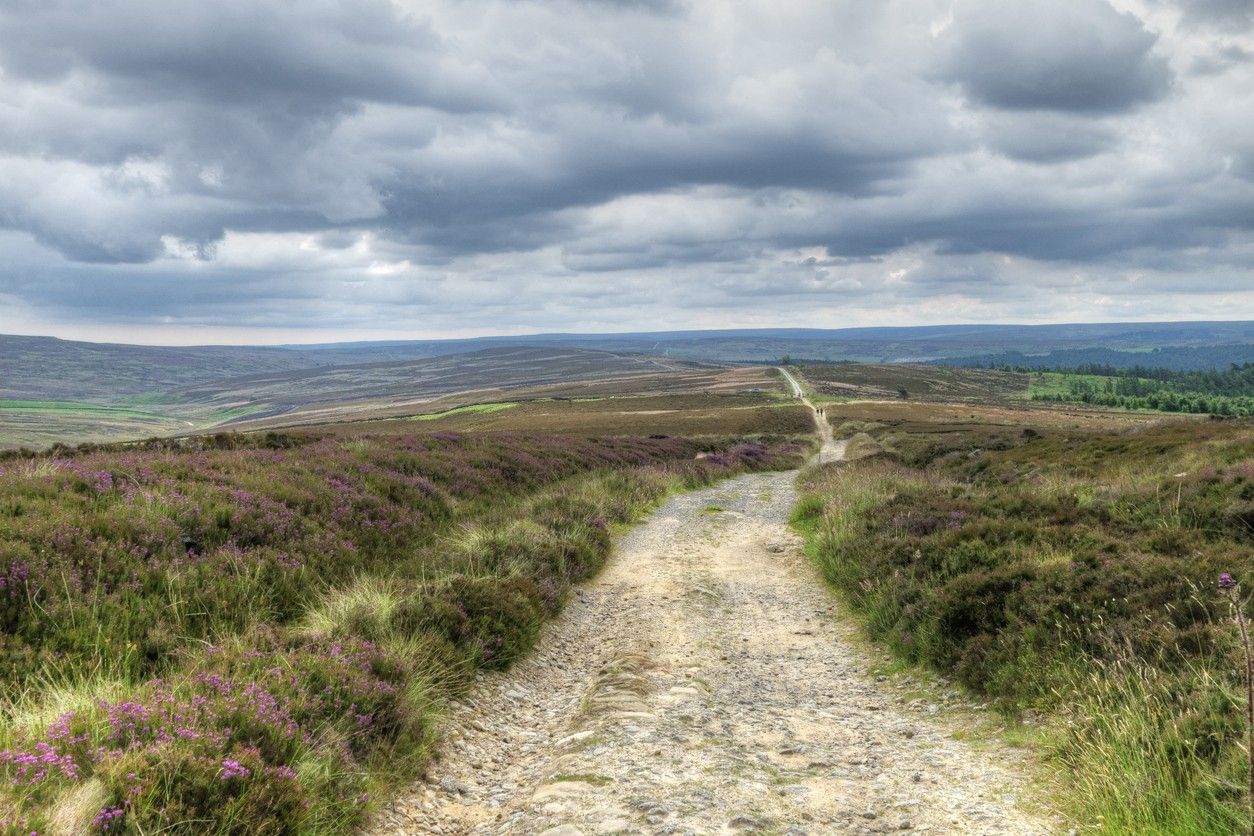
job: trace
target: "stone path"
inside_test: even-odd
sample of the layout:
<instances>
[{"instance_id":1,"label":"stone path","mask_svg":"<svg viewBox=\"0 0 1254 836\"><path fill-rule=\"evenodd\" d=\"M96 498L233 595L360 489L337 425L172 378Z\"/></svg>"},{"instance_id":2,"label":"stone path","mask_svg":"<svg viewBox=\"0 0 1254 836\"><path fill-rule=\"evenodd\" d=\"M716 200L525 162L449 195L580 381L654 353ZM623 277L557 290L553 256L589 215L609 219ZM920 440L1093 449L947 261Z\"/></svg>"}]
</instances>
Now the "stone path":
<instances>
[{"instance_id":1,"label":"stone path","mask_svg":"<svg viewBox=\"0 0 1254 836\"><path fill-rule=\"evenodd\" d=\"M866 654L785 523L796 497L793 473L747 475L711 488L675 497L621 540L605 571L575 594L561 617L547 627L538 651L508 672L481 679L466 702L452 705L440 757L427 778L378 814L374 832L381 834L589 834L874 833L897 832L1032 834L1053 832L1059 825L1017 807L1028 779L1018 756L992 745L974 747L953 737L961 719L937 703L903 697L900 684L872 674ZM823 458L839 458L840 448L828 440Z\"/></svg>"}]
</instances>

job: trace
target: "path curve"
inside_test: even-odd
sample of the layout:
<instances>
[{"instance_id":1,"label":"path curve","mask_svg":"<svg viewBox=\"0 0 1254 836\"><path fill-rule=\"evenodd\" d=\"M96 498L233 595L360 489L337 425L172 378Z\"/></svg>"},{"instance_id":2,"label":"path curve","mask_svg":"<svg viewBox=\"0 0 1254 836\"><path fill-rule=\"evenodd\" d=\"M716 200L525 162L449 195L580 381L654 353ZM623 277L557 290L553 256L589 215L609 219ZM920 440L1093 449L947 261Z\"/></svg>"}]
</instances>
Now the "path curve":
<instances>
[{"instance_id":1,"label":"path curve","mask_svg":"<svg viewBox=\"0 0 1254 836\"><path fill-rule=\"evenodd\" d=\"M1041 834L1052 828L1016 806L1026 787L1023 766L1011 752L956 741L957 720L924 700L907 700L893 682L871 675L867 655L785 523L796 497L793 472L748 475L672 499L621 539L603 573L576 591L563 614L546 628L538 650L508 672L482 678L465 701L449 710L440 758L423 781L380 812L373 832L380 834L588 834L873 833L896 832ZM828 442L825 453L834 458L840 450Z\"/></svg>"}]
</instances>

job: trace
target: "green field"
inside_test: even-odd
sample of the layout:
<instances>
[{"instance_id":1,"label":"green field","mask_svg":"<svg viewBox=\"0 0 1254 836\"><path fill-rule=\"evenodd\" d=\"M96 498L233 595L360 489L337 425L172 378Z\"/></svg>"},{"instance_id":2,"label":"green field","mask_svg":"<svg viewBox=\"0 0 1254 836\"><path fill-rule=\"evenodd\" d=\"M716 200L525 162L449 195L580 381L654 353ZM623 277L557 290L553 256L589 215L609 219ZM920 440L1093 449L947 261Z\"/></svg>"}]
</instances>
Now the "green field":
<instances>
[{"instance_id":1,"label":"green field","mask_svg":"<svg viewBox=\"0 0 1254 836\"><path fill-rule=\"evenodd\" d=\"M461 415L484 415L498 412L518 406L517 402L499 402L497 403L473 404L433 413L429 413L413 416L412 420L423 421L430 421L439 420Z\"/></svg>"},{"instance_id":2,"label":"green field","mask_svg":"<svg viewBox=\"0 0 1254 836\"><path fill-rule=\"evenodd\" d=\"M122 406L113 406L78 402L56 401L0 400L0 411L32 413L79 414L129 417L151 417L156 418L165 417L157 413L138 410Z\"/></svg>"},{"instance_id":3,"label":"green field","mask_svg":"<svg viewBox=\"0 0 1254 836\"><path fill-rule=\"evenodd\" d=\"M1030 384L1026 394L1030 398L1040 396L1061 396L1070 394L1077 385L1091 387L1096 391L1102 391L1109 379L1098 375L1048 372L1030 374Z\"/></svg>"},{"instance_id":4,"label":"green field","mask_svg":"<svg viewBox=\"0 0 1254 836\"><path fill-rule=\"evenodd\" d=\"M485 404L461 407L407 419L366 422L378 432L407 431L414 420L422 420L428 428L478 432L538 432L577 436L644 435L660 434L682 436L725 435L773 435L802 434L814 431L810 410L790 399L773 392L746 392L734 394L706 394L620 395L597 398L552 398L502 404Z\"/></svg>"},{"instance_id":5,"label":"green field","mask_svg":"<svg viewBox=\"0 0 1254 836\"><path fill-rule=\"evenodd\" d=\"M209 406L164 404L161 398L153 397L141 406L133 397L117 405L65 401L0 400L0 450L21 448L42 449L57 443L103 443L168 435L211 427L256 413L256 408L246 406L227 408Z\"/></svg>"}]
</instances>

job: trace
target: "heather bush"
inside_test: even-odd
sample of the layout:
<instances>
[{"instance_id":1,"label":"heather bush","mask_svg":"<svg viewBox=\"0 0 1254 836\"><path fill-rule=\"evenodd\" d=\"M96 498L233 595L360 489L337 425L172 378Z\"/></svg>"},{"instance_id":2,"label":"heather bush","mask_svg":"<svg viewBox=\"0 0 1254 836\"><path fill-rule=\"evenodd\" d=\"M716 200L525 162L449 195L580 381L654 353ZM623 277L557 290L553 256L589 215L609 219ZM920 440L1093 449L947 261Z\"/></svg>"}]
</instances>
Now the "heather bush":
<instances>
[{"instance_id":1,"label":"heather bush","mask_svg":"<svg viewBox=\"0 0 1254 836\"><path fill-rule=\"evenodd\" d=\"M804 501L793 520L807 531L813 554L825 575L861 614L871 635L911 662L933 666L1013 714L1028 709L1066 718L1056 751L1069 767L1090 777L1074 785L1085 820L1101 821L1109 832L1230 833L1247 758L1233 732L1241 717L1232 660L1234 645L1223 600L1198 590L1210 588L1221 570L1254 570L1253 434L1249 422L1186 422L1118 432L975 430L917 430L917 439L890 426L880 430L902 454L813 470L806 476ZM1123 764L1122 776L1098 763Z\"/></svg>"},{"instance_id":2,"label":"heather bush","mask_svg":"<svg viewBox=\"0 0 1254 836\"><path fill-rule=\"evenodd\" d=\"M345 832L365 820L372 793L414 772L426 757L439 704L480 669L502 669L533 646L543 619L558 611L569 584L596 572L610 550L609 526L628 521L679 485L699 484L748 469L799 465L807 443L618 438L595 440L513 435L481 437L438 433L412 436L215 438L175 450L167 443L0 462L0 679L15 687L0 736L0 832L269 833Z\"/></svg>"}]
</instances>

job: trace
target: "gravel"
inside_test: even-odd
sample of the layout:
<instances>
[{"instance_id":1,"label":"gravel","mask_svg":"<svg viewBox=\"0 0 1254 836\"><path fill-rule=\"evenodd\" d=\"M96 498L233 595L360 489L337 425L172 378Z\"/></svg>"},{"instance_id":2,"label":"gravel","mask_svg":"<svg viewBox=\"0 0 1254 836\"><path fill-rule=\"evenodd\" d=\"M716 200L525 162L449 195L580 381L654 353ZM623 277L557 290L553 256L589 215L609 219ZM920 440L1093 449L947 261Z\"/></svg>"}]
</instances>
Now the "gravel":
<instances>
[{"instance_id":1,"label":"gravel","mask_svg":"<svg viewBox=\"0 0 1254 836\"><path fill-rule=\"evenodd\" d=\"M547 627L538 650L507 673L483 677L465 699L449 707L440 756L426 777L378 813L372 832L379 834L551 834L901 833L1039 834L1063 831L1061 823L1022 806L1030 781L1023 754L987 741L977 747L954 737L963 719L932 702L899 703L894 680L869 673L873 666L852 625L823 586L785 521L796 498L793 473L748 475L673 499L621 539L606 570L572 596L562 616ZM822 459L840 458L840 444L827 444ZM725 512L704 513L713 504Z\"/></svg>"}]
</instances>

